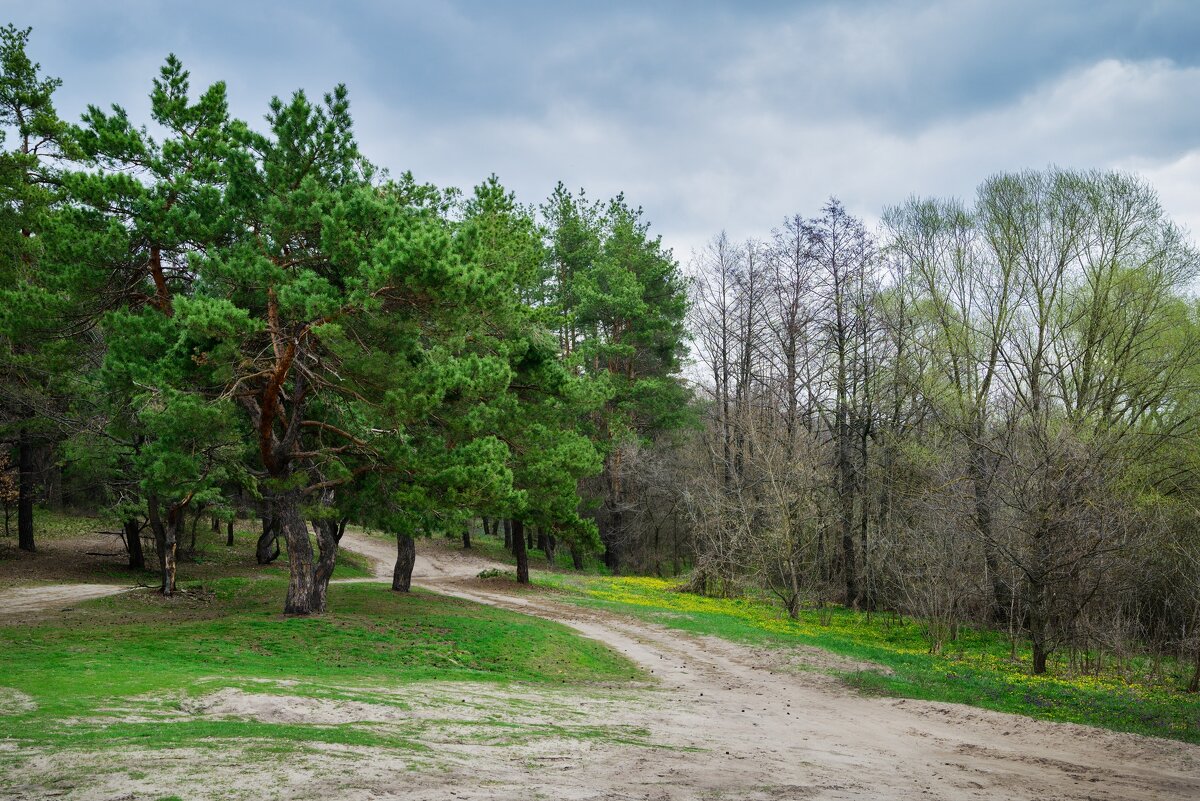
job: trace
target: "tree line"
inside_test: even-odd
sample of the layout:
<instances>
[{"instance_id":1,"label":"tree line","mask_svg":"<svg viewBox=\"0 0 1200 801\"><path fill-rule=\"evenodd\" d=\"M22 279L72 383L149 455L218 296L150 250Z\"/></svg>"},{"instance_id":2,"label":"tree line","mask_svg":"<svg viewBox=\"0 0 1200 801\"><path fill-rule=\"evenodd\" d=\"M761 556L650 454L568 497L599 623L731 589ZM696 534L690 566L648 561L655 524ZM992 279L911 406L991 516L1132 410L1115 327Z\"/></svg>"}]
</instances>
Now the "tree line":
<instances>
[{"instance_id":1,"label":"tree line","mask_svg":"<svg viewBox=\"0 0 1200 801\"><path fill-rule=\"evenodd\" d=\"M270 101L262 131L230 115L223 82L195 94L181 62L171 55L151 84L149 121L137 123L124 108L89 106L78 124L59 118L52 99L59 84L26 55L30 30L0 28L0 123L6 133L0 168L3 257L0 261L0 420L14 455L19 547L35 549L35 503L50 488L122 522L132 565L142 565L141 532L149 530L164 594L173 594L188 522L212 517L214 527L252 510L261 520L260 561L286 554L290 576L284 610L295 615L323 612L340 539L349 520L397 534L396 589L408 589L416 535L465 531L473 518L506 522L523 581L529 580L524 530L535 527L548 553L561 544L577 557L596 550L619 570L624 474L619 444L679 425L688 402L679 377L687 289L674 260L623 196L600 204L560 188L539 208L522 205L492 176L468 194L386 174L359 152L344 86L315 99L302 91Z\"/></svg>"},{"instance_id":2,"label":"tree line","mask_svg":"<svg viewBox=\"0 0 1200 801\"><path fill-rule=\"evenodd\" d=\"M1074 662L1104 651L1129 655L1146 645L1198 659L1193 691L1200 676L1200 543L1195 530L1200 321L1194 293L1200 258L1184 234L1167 218L1153 190L1134 175L1050 169L998 175L980 184L974 202L913 198L885 211L879 232L872 233L833 199L815 217L789 216L765 239L736 242L719 235L696 257L691 316L704 427L666 458L695 544L694 589L717 593L737 592L749 584L771 591L789 613L833 600L865 610L896 609L918 616L935 653L954 640L961 625L996 625L1031 642L1033 672L1045 672L1049 656L1064 650Z\"/></svg>"}]
</instances>

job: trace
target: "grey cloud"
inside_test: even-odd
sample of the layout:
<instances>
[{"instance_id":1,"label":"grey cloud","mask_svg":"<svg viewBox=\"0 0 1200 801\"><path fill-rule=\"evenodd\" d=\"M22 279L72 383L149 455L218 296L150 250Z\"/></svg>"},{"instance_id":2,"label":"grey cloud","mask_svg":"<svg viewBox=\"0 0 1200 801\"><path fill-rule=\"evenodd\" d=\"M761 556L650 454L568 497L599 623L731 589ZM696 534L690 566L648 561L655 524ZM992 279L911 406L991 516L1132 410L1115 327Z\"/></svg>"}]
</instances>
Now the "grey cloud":
<instances>
[{"instance_id":1,"label":"grey cloud","mask_svg":"<svg viewBox=\"0 0 1200 801\"><path fill-rule=\"evenodd\" d=\"M271 95L348 83L365 151L379 164L443 184L469 186L494 171L528 203L544 197L557 179L601 197L625 189L681 255L723 227L735 235L762 234L787 213L814 211L831 193L868 218L909 193L969 195L980 179L997 170L1050 164L1135 167L1169 187L1168 207L1199 228L1182 176L1195 174L1199 148L1200 4L1192 2L966 2L947 0L847 3L516 3L254 2L84 4L48 1L9 9L13 22L34 25L34 55L65 81L60 108L72 117L87 103L121 102L142 117L151 78L167 52L177 52L199 83L227 80L235 113L257 122Z\"/></svg>"}]
</instances>

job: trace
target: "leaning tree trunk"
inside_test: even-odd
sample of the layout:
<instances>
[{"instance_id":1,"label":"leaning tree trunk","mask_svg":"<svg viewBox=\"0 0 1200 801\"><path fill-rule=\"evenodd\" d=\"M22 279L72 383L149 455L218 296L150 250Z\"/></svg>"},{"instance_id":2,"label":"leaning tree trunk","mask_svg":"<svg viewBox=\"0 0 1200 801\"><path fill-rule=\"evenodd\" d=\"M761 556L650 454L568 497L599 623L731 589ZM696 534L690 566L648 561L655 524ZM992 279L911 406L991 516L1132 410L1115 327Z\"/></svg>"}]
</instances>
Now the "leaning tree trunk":
<instances>
[{"instance_id":1,"label":"leaning tree trunk","mask_svg":"<svg viewBox=\"0 0 1200 801\"><path fill-rule=\"evenodd\" d=\"M125 521L123 527L129 559L129 565L130 569L145 570L145 560L140 533L140 526L137 519L130 519Z\"/></svg>"},{"instance_id":2,"label":"leaning tree trunk","mask_svg":"<svg viewBox=\"0 0 1200 801\"><path fill-rule=\"evenodd\" d=\"M314 572L313 595L313 611L320 613L327 611L328 606L327 599L329 583L336 565L336 556L346 524L345 520L336 520L324 519L313 521L313 527L316 532L320 554Z\"/></svg>"},{"instance_id":3,"label":"leaning tree trunk","mask_svg":"<svg viewBox=\"0 0 1200 801\"><path fill-rule=\"evenodd\" d=\"M278 543L279 530L278 521L268 504L264 504L262 520L262 532L257 540L256 549L256 560L258 564L263 565L273 562L280 554Z\"/></svg>"},{"instance_id":4,"label":"leaning tree trunk","mask_svg":"<svg viewBox=\"0 0 1200 801\"><path fill-rule=\"evenodd\" d=\"M513 532L513 553L516 558L517 566L517 579L520 584L529 584L529 570L527 546L523 520L514 520L512 524Z\"/></svg>"},{"instance_id":5,"label":"leaning tree trunk","mask_svg":"<svg viewBox=\"0 0 1200 801\"><path fill-rule=\"evenodd\" d=\"M291 490L275 495L272 501L272 507L288 550L289 584L284 607L284 614L307 615L318 611L314 606L315 568L314 554L307 524L302 516L298 491Z\"/></svg>"},{"instance_id":6,"label":"leaning tree trunk","mask_svg":"<svg viewBox=\"0 0 1200 801\"><path fill-rule=\"evenodd\" d=\"M411 581L416 555L414 538L407 534L397 533L397 557L393 574L392 590L399 592L409 592L411 588Z\"/></svg>"},{"instance_id":7,"label":"leaning tree trunk","mask_svg":"<svg viewBox=\"0 0 1200 801\"><path fill-rule=\"evenodd\" d=\"M33 445L32 438L26 433L22 433L18 441L18 548L31 552L35 551L33 516L34 498L34 486Z\"/></svg>"}]
</instances>

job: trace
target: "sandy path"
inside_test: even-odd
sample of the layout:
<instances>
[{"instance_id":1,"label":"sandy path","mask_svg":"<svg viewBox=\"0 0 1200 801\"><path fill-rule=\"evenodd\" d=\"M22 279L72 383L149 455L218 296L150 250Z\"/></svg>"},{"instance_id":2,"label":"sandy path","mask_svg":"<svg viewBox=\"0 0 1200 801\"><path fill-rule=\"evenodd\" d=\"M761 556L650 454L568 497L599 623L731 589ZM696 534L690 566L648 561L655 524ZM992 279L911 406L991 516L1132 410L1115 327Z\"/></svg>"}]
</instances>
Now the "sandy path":
<instances>
[{"instance_id":1,"label":"sandy path","mask_svg":"<svg viewBox=\"0 0 1200 801\"><path fill-rule=\"evenodd\" d=\"M37 612L66 609L79 602L126 592L134 588L117 585L88 584L56 584L16 588L0 591L0 620L11 619L23 619Z\"/></svg>"},{"instance_id":2,"label":"sandy path","mask_svg":"<svg viewBox=\"0 0 1200 801\"><path fill-rule=\"evenodd\" d=\"M821 672L789 669L784 655L674 631L625 617L555 601L545 594L518 596L499 583L468 579L489 563L422 541L414 582L428 589L561 622L620 651L661 679L666 703L648 704L638 710L655 743L703 751L604 752L562 756L554 771L528 770L525 776L460 776L459 798L505 798L494 783L509 780L552 797L681 799L718 795L735 798L1124 799L1200 799L1200 747L1071 724L1057 724L958 705L859 696ZM380 576L390 576L394 552L387 544L347 532L346 546L375 558ZM387 797L420 798L391 789Z\"/></svg>"}]
</instances>

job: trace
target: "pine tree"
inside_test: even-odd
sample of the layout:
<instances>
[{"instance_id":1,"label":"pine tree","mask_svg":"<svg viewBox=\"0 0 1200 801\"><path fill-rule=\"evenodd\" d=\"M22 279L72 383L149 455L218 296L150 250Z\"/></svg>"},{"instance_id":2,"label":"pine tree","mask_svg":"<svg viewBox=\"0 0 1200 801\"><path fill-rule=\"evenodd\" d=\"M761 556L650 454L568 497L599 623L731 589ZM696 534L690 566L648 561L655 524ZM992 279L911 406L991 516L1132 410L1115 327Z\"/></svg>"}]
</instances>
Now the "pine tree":
<instances>
[{"instance_id":1,"label":"pine tree","mask_svg":"<svg viewBox=\"0 0 1200 801\"><path fill-rule=\"evenodd\" d=\"M16 438L19 479L18 522L19 548L29 551L35 550L33 519L34 487L34 449L56 439L59 386L70 371L70 342L57 337L65 314L54 271L44 261L45 242L52 233L60 200L55 178L60 160L72 150L68 128L57 116L52 99L61 81L46 77L26 53L30 31L9 25L0 29L0 126L8 147L0 153L0 405L4 427Z\"/></svg>"}]
</instances>

